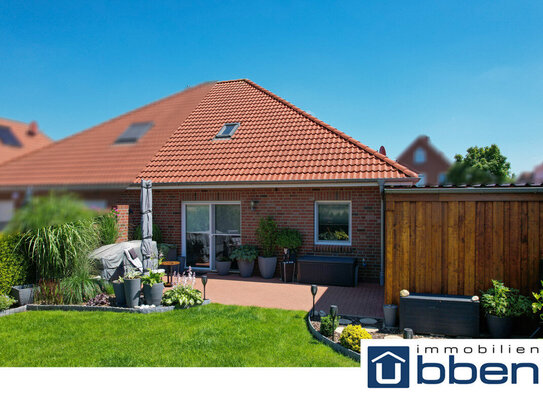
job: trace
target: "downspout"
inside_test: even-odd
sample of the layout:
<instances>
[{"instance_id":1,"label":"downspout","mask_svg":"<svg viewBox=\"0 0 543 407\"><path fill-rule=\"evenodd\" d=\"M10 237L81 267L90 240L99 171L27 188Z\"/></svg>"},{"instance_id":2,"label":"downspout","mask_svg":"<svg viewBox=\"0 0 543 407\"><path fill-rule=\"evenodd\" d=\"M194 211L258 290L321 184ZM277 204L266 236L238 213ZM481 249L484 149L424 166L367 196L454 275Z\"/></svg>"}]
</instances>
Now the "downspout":
<instances>
[{"instance_id":1,"label":"downspout","mask_svg":"<svg viewBox=\"0 0 543 407\"><path fill-rule=\"evenodd\" d=\"M385 275L384 264L385 257L384 248L385 236L384 238L385 229L384 227L385 223L384 214L385 216L384 195L384 180L379 180L379 188L381 200L381 217L380 221L381 225L381 231L380 238L381 242L380 247L380 259L381 257L380 266L380 286L384 286Z\"/></svg>"}]
</instances>

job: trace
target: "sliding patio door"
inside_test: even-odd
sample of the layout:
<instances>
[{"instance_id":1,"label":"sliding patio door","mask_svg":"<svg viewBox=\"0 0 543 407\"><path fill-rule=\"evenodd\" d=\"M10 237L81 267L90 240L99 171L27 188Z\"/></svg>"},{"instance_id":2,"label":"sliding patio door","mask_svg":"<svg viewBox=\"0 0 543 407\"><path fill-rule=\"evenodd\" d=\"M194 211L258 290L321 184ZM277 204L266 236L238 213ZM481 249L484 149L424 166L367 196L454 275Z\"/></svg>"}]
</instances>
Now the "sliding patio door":
<instances>
[{"instance_id":1,"label":"sliding patio door","mask_svg":"<svg viewBox=\"0 0 543 407\"><path fill-rule=\"evenodd\" d=\"M187 203L183 205L184 224L183 253L186 258L186 265L194 268L211 270L215 269L216 259L222 256L228 257L231 253L233 248L241 244L241 208L239 203L218 203ZM231 268L235 270L238 266L234 263Z\"/></svg>"}]
</instances>

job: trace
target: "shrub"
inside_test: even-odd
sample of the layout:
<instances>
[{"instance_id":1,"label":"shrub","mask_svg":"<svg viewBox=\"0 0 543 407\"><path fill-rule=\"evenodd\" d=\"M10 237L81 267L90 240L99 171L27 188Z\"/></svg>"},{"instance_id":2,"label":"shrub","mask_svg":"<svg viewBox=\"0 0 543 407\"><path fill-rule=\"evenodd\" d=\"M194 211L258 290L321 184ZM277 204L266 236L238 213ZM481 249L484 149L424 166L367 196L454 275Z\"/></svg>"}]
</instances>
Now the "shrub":
<instances>
[{"instance_id":1,"label":"shrub","mask_svg":"<svg viewBox=\"0 0 543 407\"><path fill-rule=\"evenodd\" d=\"M258 227L256 231L257 239L261 247L262 247L263 257L272 257L276 255L277 239L278 229L276 223L271 216L260 219Z\"/></svg>"},{"instance_id":2,"label":"shrub","mask_svg":"<svg viewBox=\"0 0 543 407\"><path fill-rule=\"evenodd\" d=\"M48 304L59 305L64 304L64 299L61 287L59 281L53 280L41 280L38 282L38 286L34 293L34 302L38 304Z\"/></svg>"},{"instance_id":3,"label":"shrub","mask_svg":"<svg viewBox=\"0 0 543 407\"><path fill-rule=\"evenodd\" d=\"M235 248L230 256L231 260L238 260L253 261L257 258L258 254L257 248L252 245L242 245Z\"/></svg>"},{"instance_id":4,"label":"shrub","mask_svg":"<svg viewBox=\"0 0 543 407\"><path fill-rule=\"evenodd\" d=\"M339 318L335 318L334 322L331 316L326 316L321 318L320 323L320 333L325 336L330 337L332 337L335 330L339 325Z\"/></svg>"},{"instance_id":5,"label":"shrub","mask_svg":"<svg viewBox=\"0 0 543 407\"><path fill-rule=\"evenodd\" d=\"M487 313L498 317L517 317L525 314L529 312L531 305L527 297L520 295L518 290L507 287L501 282L496 280L492 280L493 287L487 290L482 292L481 304Z\"/></svg>"},{"instance_id":6,"label":"shrub","mask_svg":"<svg viewBox=\"0 0 543 407\"><path fill-rule=\"evenodd\" d=\"M341 345L356 352L360 352L360 341L364 339L372 339L372 337L365 329L358 325L349 325L345 327L340 336L339 341Z\"/></svg>"},{"instance_id":7,"label":"shrub","mask_svg":"<svg viewBox=\"0 0 543 407\"><path fill-rule=\"evenodd\" d=\"M6 295L0 294L0 311L3 311L9 309L16 301L17 300L13 299Z\"/></svg>"},{"instance_id":8,"label":"shrub","mask_svg":"<svg viewBox=\"0 0 543 407\"><path fill-rule=\"evenodd\" d=\"M163 239L161 230L157 223L153 223L153 236L152 238L157 244L158 245L163 243ZM139 225L135 227L133 234L133 239L136 240L142 240L142 236L141 225Z\"/></svg>"},{"instance_id":9,"label":"shrub","mask_svg":"<svg viewBox=\"0 0 543 407\"><path fill-rule=\"evenodd\" d=\"M279 231L277 239L277 243L280 247L288 249L293 249L295 250L302 246L302 235L298 230L294 229L284 228Z\"/></svg>"},{"instance_id":10,"label":"shrub","mask_svg":"<svg viewBox=\"0 0 543 407\"><path fill-rule=\"evenodd\" d=\"M29 270L28 263L24 255L17 246L20 239L20 237L16 235L8 235L0 234L0 295L9 293L12 286L24 284L30 279L28 275Z\"/></svg>"},{"instance_id":11,"label":"shrub","mask_svg":"<svg viewBox=\"0 0 543 407\"><path fill-rule=\"evenodd\" d=\"M543 321L543 281L541 281L542 288L541 289L539 293L532 293L536 301L532 303L532 309L534 313L538 313L539 312L540 319L542 319Z\"/></svg>"},{"instance_id":12,"label":"shrub","mask_svg":"<svg viewBox=\"0 0 543 407\"><path fill-rule=\"evenodd\" d=\"M110 212L100 215L96 219L96 221L100 243L102 245L114 244L117 239L119 234L117 222L117 214L114 209Z\"/></svg>"},{"instance_id":13,"label":"shrub","mask_svg":"<svg viewBox=\"0 0 543 407\"><path fill-rule=\"evenodd\" d=\"M177 308L185 308L189 306L199 305L203 303L202 293L198 290L188 286L184 286L178 285L164 293L162 301L162 304L168 306L174 305Z\"/></svg>"},{"instance_id":14,"label":"shrub","mask_svg":"<svg viewBox=\"0 0 543 407\"><path fill-rule=\"evenodd\" d=\"M87 302L87 306L106 306L110 305L109 296L103 293L98 294L98 295L91 299Z\"/></svg>"}]
</instances>

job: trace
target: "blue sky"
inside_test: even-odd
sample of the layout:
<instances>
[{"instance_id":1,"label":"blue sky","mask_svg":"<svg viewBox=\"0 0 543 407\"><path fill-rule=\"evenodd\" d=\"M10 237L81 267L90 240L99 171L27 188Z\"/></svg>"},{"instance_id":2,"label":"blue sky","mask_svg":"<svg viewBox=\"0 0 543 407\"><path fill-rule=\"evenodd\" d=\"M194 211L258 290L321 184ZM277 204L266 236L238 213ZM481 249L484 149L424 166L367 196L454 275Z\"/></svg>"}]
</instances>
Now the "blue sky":
<instances>
[{"instance_id":1,"label":"blue sky","mask_svg":"<svg viewBox=\"0 0 543 407\"><path fill-rule=\"evenodd\" d=\"M384 144L393 159L419 134L426 134L450 158L472 145L498 144L517 174L543 162L543 2L539 1L305 1L211 1L205 2L129 1L0 1L0 116L24 121L37 120L43 130L57 140L120 114L203 81L249 78L375 149Z\"/></svg>"}]
</instances>

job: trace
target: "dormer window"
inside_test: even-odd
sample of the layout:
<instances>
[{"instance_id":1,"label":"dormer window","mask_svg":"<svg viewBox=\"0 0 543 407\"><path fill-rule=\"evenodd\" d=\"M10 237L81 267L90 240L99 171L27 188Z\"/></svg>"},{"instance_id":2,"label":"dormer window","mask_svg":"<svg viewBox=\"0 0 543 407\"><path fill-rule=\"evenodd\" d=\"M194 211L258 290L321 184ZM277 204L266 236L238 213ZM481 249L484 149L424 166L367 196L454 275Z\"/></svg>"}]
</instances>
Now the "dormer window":
<instances>
[{"instance_id":1,"label":"dormer window","mask_svg":"<svg viewBox=\"0 0 543 407\"><path fill-rule=\"evenodd\" d=\"M416 149L414 153L414 162L417 164L421 164L426 162L426 150L421 147L420 147Z\"/></svg>"},{"instance_id":2,"label":"dormer window","mask_svg":"<svg viewBox=\"0 0 543 407\"><path fill-rule=\"evenodd\" d=\"M137 123L132 123L119 137L115 142L115 144L133 144L137 142L142 136L146 134L151 127L153 127L153 122L141 122Z\"/></svg>"},{"instance_id":3,"label":"dormer window","mask_svg":"<svg viewBox=\"0 0 543 407\"><path fill-rule=\"evenodd\" d=\"M232 136L240 125L240 123L226 123L215 137L215 138L219 139L220 138L231 138Z\"/></svg>"}]
</instances>

